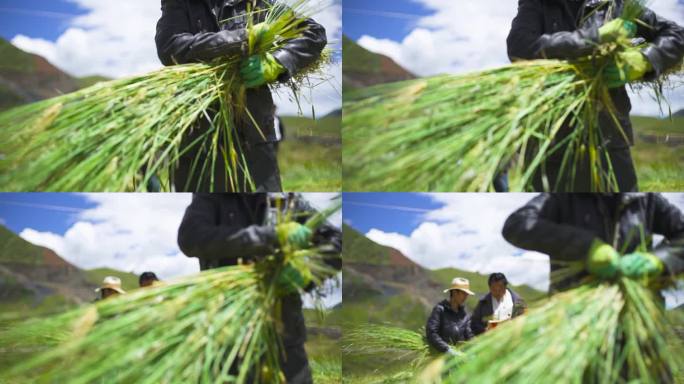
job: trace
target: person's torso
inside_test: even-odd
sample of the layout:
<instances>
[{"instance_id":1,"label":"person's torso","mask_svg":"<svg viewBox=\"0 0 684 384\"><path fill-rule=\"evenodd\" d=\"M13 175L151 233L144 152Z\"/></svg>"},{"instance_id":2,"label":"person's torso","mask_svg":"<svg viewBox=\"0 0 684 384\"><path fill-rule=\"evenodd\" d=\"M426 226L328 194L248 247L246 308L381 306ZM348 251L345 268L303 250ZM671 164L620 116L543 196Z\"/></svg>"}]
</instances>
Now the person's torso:
<instances>
[{"instance_id":1,"label":"person's torso","mask_svg":"<svg viewBox=\"0 0 684 384\"><path fill-rule=\"evenodd\" d=\"M448 302L442 302L440 305L442 306L443 310L441 314L440 329L440 336L449 343L454 343L465 340L466 338L468 323L469 318L465 310L462 306L456 311L452 310Z\"/></svg>"},{"instance_id":2,"label":"person's torso","mask_svg":"<svg viewBox=\"0 0 684 384\"><path fill-rule=\"evenodd\" d=\"M513 300L510 291L507 290L501 300L497 300L496 298L492 296L492 316L493 320L499 320L497 321L506 320L512 318L513 312Z\"/></svg>"},{"instance_id":3,"label":"person's torso","mask_svg":"<svg viewBox=\"0 0 684 384\"><path fill-rule=\"evenodd\" d=\"M588 0L585 4L583 0L546 0L542 2L544 34L550 34L561 32L577 30L580 25L587 26L589 25L599 27L604 24L607 16L606 6L599 6L606 3L599 0ZM620 87L609 90L620 126L617 125L607 112L599 112L599 126L603 135L605 147L622 148L630 145L634 142L632 126L628 116L631 110L631 103L625 87ZM573 128L567 123L560 132L559 137L565 137L572 132ZM615 0L615 13L620 14L623 4L623 0Z\"/></svg>"},{"instance_id":4,"label":"person's torso","mask_svg":"<svg viewBox=\"0 0 684 384\"><path fill-rule=\"evenodd\" d=\"M218 2L211 0L186 0L191 29L189 32L193 34L217 32L221 30L236 30L246 28L248 23L248 10L263 9L267 6L265 1L243 0L222 0ZM259 144L265 142L278 142L274 126L275 105L268 85L255 88L248 89L246 93L246 105L257 125L257 127L248 115L239 117L236 122L238 126L239 133L244 142L251 144ZM209 125L206 119L200 119L200 131L207 129ZM255 22L263 21L263 11Z\"/></svg>"},{"instance_id":5,"label":"person's torso","mask_svg":"<svg viewBox=\"0 0 684 384\"><path fill-rule=\"evenodd\" d=\"M621 254L626 254L634 251L643 245L647 249L651 249L653 245L654 205L653 196L643 193L629 193L621 194L620 198L611 201L607 195L586 193L588 194L568 194L564 196L566 203L561 205L558 223L577 227L589 232L606 243L612 246ZM561 290L570 286L581 275L561 281L552 281L552 290ZM563 266L552 263L551 268L552 273Z\"/></svg>"}]
</instances>

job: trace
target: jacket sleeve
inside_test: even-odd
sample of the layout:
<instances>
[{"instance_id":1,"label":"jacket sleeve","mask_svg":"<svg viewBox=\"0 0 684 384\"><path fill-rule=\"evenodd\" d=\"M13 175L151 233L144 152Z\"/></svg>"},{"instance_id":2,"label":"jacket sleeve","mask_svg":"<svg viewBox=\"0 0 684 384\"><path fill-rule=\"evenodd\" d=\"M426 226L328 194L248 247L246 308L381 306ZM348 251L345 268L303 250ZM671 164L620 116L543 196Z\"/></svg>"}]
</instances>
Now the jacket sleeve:
<instances>
[{"instance_id":1,"label":"jacket sleeve","mask_svg":"<svg viewBox=\"0 0 684 384\"><path fill-rule=\"evenodd\" d=\"M442 338L439 333L440 328L441 316L443 309L438 305L434 307L432 312L426 323L426 336L428 343L440 352L445 353L449 348L449 344L444 340Z\"/></svg>"},{"instance_id":2,"label":"jacket sleeve","mask_svg":"<svg viewBox=\"0 0 684 384\"><path fill-rule=\"evenodd\" d=\"M214 260L230 258L240 258L249 259L270 254L277 242L275 231L272 227L252 225L245 228L237 226L225 225L218 225L217 217L219 210L218 204L210 195L194 194L191 204L186 210L178 232L178 244L183 253L191 257L197 257L203 259Z\"/></svg>"},{"instance_id":3,"label":"jacket sleeve","mask_svg":"<svg viewBox=\"0 0 684 384\"><path fill-rule=\"evenodd\" d=\"M470 329L474 335L478 335L484 333L486 328L482 318L483 316L483 300L480 300L476 306L470 319Z\"/></svg>"},{"instance_id":4,"label":"jacket sleeve","mask_svg":"<svg viewBox=\"0 0 684 384\"><path fill-rule=\"evenodd\" d=\"M472 339L476 336L475 335L472 329L472 318L468 316L468 319L465 325L464 336L464 340L467 341Z\"/></svg>"},{"instance_id":5,"label":"jacket sleeve","mask_svg":"<svg viewBox=\"0 0 684 384\"><path fill-rule=\"evenodd\" d=\"M327 43L326 31L323 26L310 19L303 21L305 29L302 36L289 41L282 47L273 53L274 58L288 71L279 77L279 81L285 81L294 76L300 71L317 60Z\"/></svg>"},{"instance_id":6,"label":"jacket sleeve","mask_svg":"<svg viewBox=\"0 0 684 384\"><path fill-rule=\"evenodd\" d=\"M191 26L187 9L180 0L162 0L162 15L157 25L155 40L158 56L164 65L184 64L194 62L209 61L216 58L240 54L246 50L247 33L244 29L215 32L191 33Z\"/></svg>"},{"instance_id":7,"label":"jacket sleeve","mask_svg":"<svg viewBox=\"0 0 684 384\"><path fill-rule=\"evenodd\" d=\"M541 0L518 0L518 12L512 23L511 29L507 39L508 56L511 61L539 59L569 59L586 56L592 53L599 40L597 27L592 25L571 32L567 31L548 34L544 32L544 18Z\"/></svg>"},{"instance_id":8,"label":"jacket sleeve","mask_svg":"<svg viewBox=\"0 0 684 384\"><path fill-rule=\"evenodd\" d=\"M684 214L675 206L671 204L660 194L655 194L654 232L663 235L665 239L653 252L656 256L660 258L666 266L669 273L674 275L684 273Z\"/></svg>"},{"instance_id":9,"label":"jacket sleeve","mask_svg":"<svg viewBox=\"0 0 684 384\"><path fill-rule=\"evenodd\" d=\"M562 195L544 193L534 198L525 205L509 216L504 225L502 232L504 238L510 243L520 248L536 251L549 255L553 259L569 261L581 260L585 258L595 237L593 233L575 226L559 223L558 212L559 199Z\"/></svg>"},{"instance_id":10,"label":"jacket sleeve","mask_svg":"<svg viewBox=\"0 0 684 384\"><path fill-rule=\"evenodd\" d=\"M681 63L684 56L684 28L673 22L657 15L648 8L640 18L647 26L638 24L637 36L642 36L650 43L642 51L654 68L652 78L657 76Z\"/></svg>"}]
</instances>

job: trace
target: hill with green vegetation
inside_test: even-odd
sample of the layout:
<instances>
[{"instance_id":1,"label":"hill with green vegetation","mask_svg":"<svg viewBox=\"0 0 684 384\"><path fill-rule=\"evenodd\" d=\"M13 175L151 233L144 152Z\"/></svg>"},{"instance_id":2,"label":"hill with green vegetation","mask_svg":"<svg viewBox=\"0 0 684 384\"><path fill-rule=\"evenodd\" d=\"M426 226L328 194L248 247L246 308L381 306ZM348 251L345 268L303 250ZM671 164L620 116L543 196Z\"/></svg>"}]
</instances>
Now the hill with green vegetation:
<instances>
[{"instance_id":1,"label":"hill with green vegetation","mask_svg":"<svg viewBox=\"0 0 684 384\"><path fill-rule=\"evenodd\" d=\"M358 44L347 36L343 36L343 86L344 92L354 89L366 87L372 85L390 82L412 79L417 77L386 56L369 51Z\"/></svg>"},{"instance_id":2,"label":"hill with green vegetation","mask_svg":"<svg viewBox=\"0 0 684 384\"><path fill-rule=\"evenodd\" d=\"M341 154L341 119L334 115L328 115L314 120L310 118L299 116L281 116L284 129L284 140L279 143L279 150L278 157L284 191L339 191L342 183Z\"/></svg>"},{"instance_id":3,"label":"hill with green vegetation","mask_svg":"<svg viewBox=\"0 0 684 384\"><path fill-rule=\"evenodd\" d=\"M40 56L28 53L14 46L8 41L0 38L0 110L6 109L23 104L37 101L77 90L107 79L100 76L92 76L81 78L72 77L59 69Z\"/></svg>"}]
</instances>

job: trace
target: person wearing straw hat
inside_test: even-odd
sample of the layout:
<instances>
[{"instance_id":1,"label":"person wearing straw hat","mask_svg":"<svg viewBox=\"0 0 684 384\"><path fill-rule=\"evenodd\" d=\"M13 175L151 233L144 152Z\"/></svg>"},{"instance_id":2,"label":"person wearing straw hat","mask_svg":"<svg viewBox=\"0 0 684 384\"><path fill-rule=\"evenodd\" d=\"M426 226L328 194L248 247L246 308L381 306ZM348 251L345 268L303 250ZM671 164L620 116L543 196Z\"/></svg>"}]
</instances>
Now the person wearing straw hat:
<instances>
[{"instance_id":1,"label":"person wearing straw hat","mask_svg":"<svg viewBox=\"0 0 684 384\"><path fill-rule=\"evenodd\" d=\"M255 24L248 33L248 12L266 9L274 1L268 0L161 0L162 14L157 26L155 41L158 55L162 63L167 66L198 62L209 62L220 57L237 56L242 57L240 73L247 88L246 96L249 115L235 122L238 130L242 154L247 159L256 192L277 192L282 190L275 145L280 139L274 123L275 107L269 84L279 82L286 82L319 58L327 43L325 28L311 19L305 21L306 27L301 37L290 40L271 55L247 57L249 33L257 34L266 31L269 27L263 22ZM199 156L210 156L209 149L195 147L181 156L174 177L175 191L187 191L206 192L212 190L218 192L230 192L223 161L218 161L214 174L194 172L194 159ZM216 113L210 113L198 119L196 127L184 140L191 143L208 130ZM256 18L264 19L262 11Z\"/></svg>"},{"instance_id":2,"label":"person wearing straw hat","mask_svg":"<svg viewBox=\"0 0 684 384\"><path fill-rule=\"evenodd\" d=\"M457 277L452 280L451 286L442 292L449 293L449 298L442 301L434 307L426 324L426 337L430 345L440 352L455 355L460 354L451 346L457 343L467 341L474 337L470 324L470 317L466 311L464 304L468 297L474 295L470 288L469 280L461 277Z\"/></svg>"},{"instance_id":3,"label":"person wearing straw hat","mask_svg":"<svg viewBox=\"0 0 684 384\"><path fill-rule=\"evenodd\" d=\"M113 276L106 276L103 280L102 284L99 288L95 289L95 292L99 293L100 297L96 301L100 300L104 300L110 297L116 296L120 294L125 294L126 292L121 288L122 284L120 278Z\"/></svg>"},{"instance_id":4,"label":"person wearing straw hat","mask_svg":"<svg viewBox=\"0 0 684 384\"><path fill-rule=\"evenodd\" d=\"M550 287L551 293L572 288L582 279L590 275L600 279L611 279L620 276L636 279L647 279L660 280L667 285L673 275L684 273L684 213L659 193L580 194L553 194L545 193L537 196L509 216L502 230L503 237L510 243L520 248L544 253L550 256L552 277ZM585 268L571 275L559 277L554 272L560 272L569 262L584 261ZM662 235L665 239L655 246L653 240L654 235Z\"/></svg>"},{"instance_id":5,"label":"person wearing straw hat","mask_svg":"<svg viewBox=\"0 0 684 384\"><path fill-rule=\"evenodd\" d=\"M644 10L637 23L619 18L625 4L624 0L605 1L595 0L518 0L518 14L513 21L507 40L507 50L510 61L542 59L556 59L567 60L590 56L599 45L631 37L633 43L646 43L643 48L633 47L618 54L620 60L608 66L603 72L603 81L607 84L617 120L613 119L604 109L598 116L606 156L602 156L602 162L609 162L605 157L609 156L620 192L638 191L637 178L629 146L634 145L633 131L629 116L631 105L625 85L632 81L653 79L669 70L678 66L684 56L684 28L674 22L661 17L649 9ZM570 172L564 164L563 150L556 150L553 156L544 162L544 171L535 172L533 183L535 191L546 191L545 184L557 192L591 192L591 176L589 158L582 158L576 172ZM556 141L559 145L574 131L574 124L568 120L561 129ZM524 157L534 157L535 148L529 148Z\"/></svg>"}]
</instances>

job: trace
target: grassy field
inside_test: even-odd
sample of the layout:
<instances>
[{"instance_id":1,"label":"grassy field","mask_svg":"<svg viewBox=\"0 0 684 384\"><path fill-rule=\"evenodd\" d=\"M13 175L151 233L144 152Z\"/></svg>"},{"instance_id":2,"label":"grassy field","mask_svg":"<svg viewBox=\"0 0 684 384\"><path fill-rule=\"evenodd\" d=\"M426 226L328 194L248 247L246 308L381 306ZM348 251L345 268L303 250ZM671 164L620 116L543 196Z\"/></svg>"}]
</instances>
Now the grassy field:
<instances>
[{"instance_id":1,"label":"grassy field","mask_svg":"<svg viewBox=\"0 0 684 384\"><path fill-rule=\"evenodd\" d=\"M684 117L675 117L671 120L637 116L631 116L635 134L635 145L632 149L633 156L639 181L639 190L644 191L652 191L663 192L684 190ZM673 139L682 141L672 143Z\"/></svg>"},{"instance_id":2,"label":"grassy field","mask_svg":"<svg viewBox=\"0 0 684 384\"><path fill-rule=\"evenodd\" d=\"M283 117L283 123L285 127L285 140L280 143L278 158L284 191L301 191L316 192L339 191L342 185L341 174L340 117L332 115L315 120L301 117Z\"/></svg>"}]
</instances>

